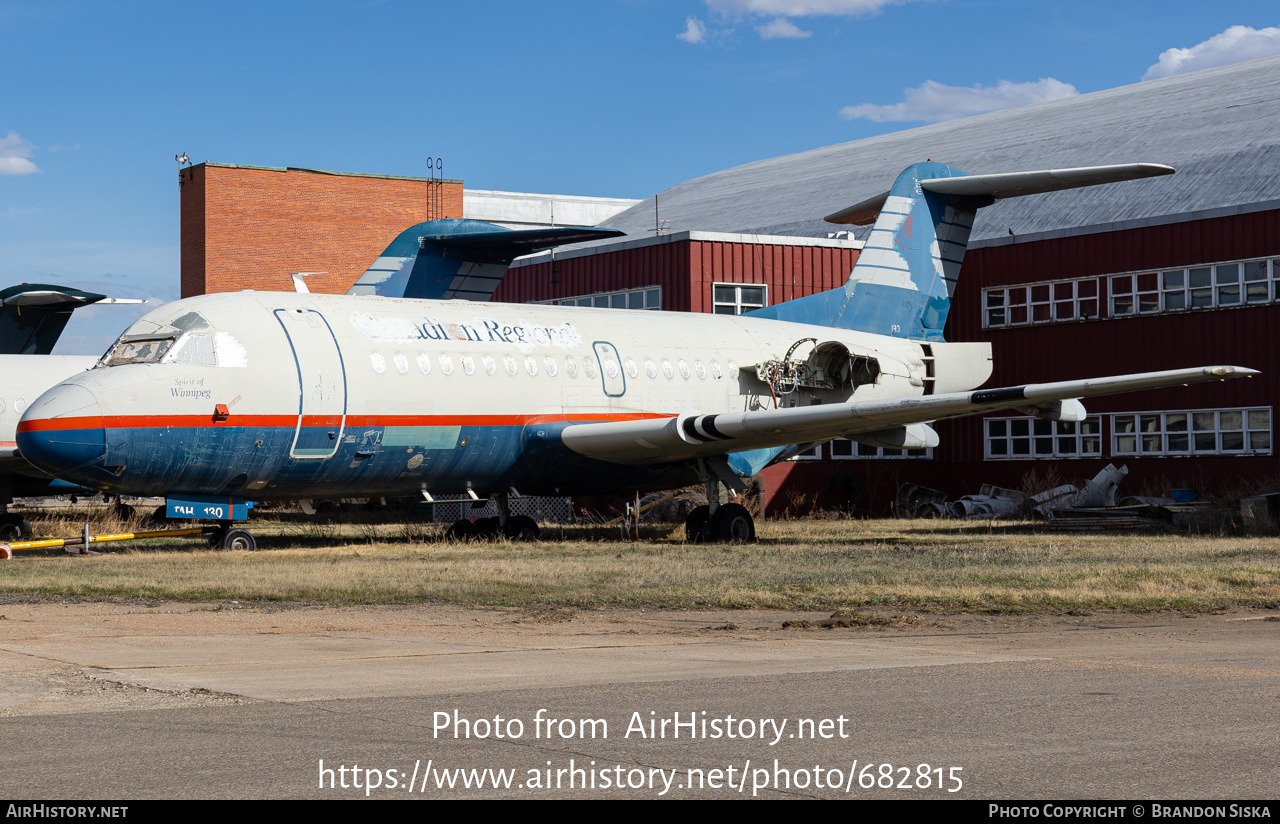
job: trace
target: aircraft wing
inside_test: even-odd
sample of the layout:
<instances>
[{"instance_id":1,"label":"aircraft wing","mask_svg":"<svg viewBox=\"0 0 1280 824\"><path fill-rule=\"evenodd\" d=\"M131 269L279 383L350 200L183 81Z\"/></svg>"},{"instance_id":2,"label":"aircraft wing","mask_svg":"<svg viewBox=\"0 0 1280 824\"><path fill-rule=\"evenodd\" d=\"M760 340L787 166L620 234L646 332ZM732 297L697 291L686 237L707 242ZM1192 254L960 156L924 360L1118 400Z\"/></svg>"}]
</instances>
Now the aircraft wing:
<instances>
[{"instance_id":1,"label":"aircraft wing","mask_svg":"<svg viewBox=\"0 0 1280 824\"><path fill-rule=\"evenodd\" d=\"M1077 401L1081 398L1256 375L1258 371L1232 365L1195 368L923 396L707 415L690 410L673 417L569 424L561 433L562 442L575 453L615 463L650 464L709 457L757 449L826 441L839 436L897 447L918 448L937 445L937 435L924 423L1014 407L1060 420L1083 420L1084 408Z\"/></svg>"}]
</instances>

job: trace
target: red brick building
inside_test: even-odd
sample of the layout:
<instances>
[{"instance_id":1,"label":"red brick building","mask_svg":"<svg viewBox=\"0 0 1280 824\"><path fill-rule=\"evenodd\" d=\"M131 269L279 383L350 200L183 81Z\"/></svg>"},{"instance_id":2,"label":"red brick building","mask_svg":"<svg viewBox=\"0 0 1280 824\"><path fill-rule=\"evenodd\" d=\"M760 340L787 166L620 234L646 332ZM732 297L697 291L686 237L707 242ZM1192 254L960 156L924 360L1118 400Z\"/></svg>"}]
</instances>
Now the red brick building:
<instances>
[{"instance_id":1,"label":"red brick building","mask_svg":"<svg viewBox=\"0 0 1280 824\"><path fill-rule=\"evenodd\" d=\"M206 162L181 170L181 297L245 289L293 291L291 272L317 272L306 280L310 289L317 292L344 293L394 237L409 226L435 218L462 218L463 183L457 180L330 172L310 169L261 167Z\"/></svg>"}]
</instances>

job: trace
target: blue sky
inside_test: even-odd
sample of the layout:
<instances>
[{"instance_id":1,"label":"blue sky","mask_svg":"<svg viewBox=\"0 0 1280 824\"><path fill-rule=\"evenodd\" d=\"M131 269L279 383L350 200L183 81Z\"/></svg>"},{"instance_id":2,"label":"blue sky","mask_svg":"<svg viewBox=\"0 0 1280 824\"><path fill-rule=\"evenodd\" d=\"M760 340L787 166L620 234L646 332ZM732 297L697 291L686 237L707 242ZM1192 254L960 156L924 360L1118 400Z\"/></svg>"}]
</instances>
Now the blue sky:
<instances>
[{"instance_id":1,"label":"blue sky","mask_svg":"<svg viewBox=\"0 0 1280 824\"><path fill-rule=\"evenodd\" d=\"M446 174L476 188L643 198L680 181L751 161L1007 106L1134 83L1151 77L1280 51L1280 10L1263 2L1037 2L1033 0L649 0L451 3L350 0L306 3L0 2L0 286L27 281L59 282L128 297L177 298L179 265L177 152L194 160L410 175L425 175L427 157L442 157ZM134 315L125 307L103 307L78 314L58 351L97 354Z\"/></svg>"}]
</instances>

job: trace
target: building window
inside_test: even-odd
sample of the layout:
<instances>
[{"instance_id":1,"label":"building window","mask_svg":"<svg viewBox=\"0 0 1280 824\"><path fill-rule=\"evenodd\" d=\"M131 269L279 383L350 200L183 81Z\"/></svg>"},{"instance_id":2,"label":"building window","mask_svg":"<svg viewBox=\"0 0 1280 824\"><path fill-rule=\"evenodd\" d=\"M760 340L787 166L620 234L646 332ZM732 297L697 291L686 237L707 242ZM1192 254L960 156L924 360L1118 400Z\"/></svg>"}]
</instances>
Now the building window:
<instances>
[{"instance_id":1,"label":"building window","mask_svg":"<svg viewBox=\"0 0 1280 824\"><path fill-rule=\"evenodd\" d=\"M661 309L661 286L652 286L639 289L625 290L562 298L534 302L542 304L604 308L642 309L655 310Z\"/></svg>"},{"instance_id":2,"label":"building window","mask_svg":"<svg viewBox=\"0 0 1280 824\"><path fill-rule=\"evenodd\" d=\"M731 284L715 283L713 287L713 312L717 314L738 315L757 309L762 308L767 305L767 285Z\"/></svg>"},{"instance_id":3,"label":"building window","mask_svg":"<svg viewBox=\"0 0 1280 824\"><path fill-rule=\"evenodd\" d=\"M1168 456L1218 454L1269 454L1271 450L1270 408L1191 410L1118 414L1112 415L1112 450L1114 455Z\"/></svg>"},{"instance_id":4,"label":"building window","mask_svg":"<svg viewBox=\"0 0 1280 824\"><path fill-rule=\"evenodd\" d=\"M985 328L1064 322L1097 318L1099 314L1099 278L1080 279L1038 283L1009 287L998 287L984 290Z\"/></svg>"},{"instance_id":5,"label":"building window","mask_svg":"<svg viewBox=\"0 0 1280 824\"><path fill-rule=\"evenodd\" d=\"M831 460L840 460L861 459L866 460L889 459L933 459L933 448L915 449L895 449L872 446L841 437L830 442Z\"/></svg>"},{"instance_id":6,"label":"building window","mask_svg":"<svg viewBox=\"0 0 1280 824\"><path fill-rule=\"evenodd\" d=\"M1252 304L1264 304L1280 299L1275 282L1280 273L1280 261L1266 259L1220 263L1151 272L1110 276L1111 314L1117 316L1171 312L1199 309L1230 308Z\"/></svg>"},{"instance_id":7,"label":"building window","mask_svg":"<svg viewBox=\"0 0 1280 824\"><path fill-rule=\"evenodd\" d=\"M817 460L821 459L821 445L819 444L802 451L787 459L791 461L796 461Z\"/></svg>"},{"instance_id":8,"label":"building window","mask_svg":"<svg viewBox=\"0 0 1280 824\"><path fill-rule=\"evenodd\" d=\"M1090 416L1080 423L1043 420L1031 417L985 418L985 456L991 460L1053 458L1094 458L1102 456L1101 416Z\"/></svg>"},{"instance_id":9,"label":"building window","mask_svg":"<svg viewBox=\"0 0 1280 824\"><path fill-rule=\"evenodd\" d=\"M983 328L995 328L1085 320L1102 316L1123 317L1203 309L1232 308L1280 301L1280 259L1258 259L1207 264L1183 268L1109 275L1101 278L1072 279L983 289Z\"/></svg>"}]
</instances>

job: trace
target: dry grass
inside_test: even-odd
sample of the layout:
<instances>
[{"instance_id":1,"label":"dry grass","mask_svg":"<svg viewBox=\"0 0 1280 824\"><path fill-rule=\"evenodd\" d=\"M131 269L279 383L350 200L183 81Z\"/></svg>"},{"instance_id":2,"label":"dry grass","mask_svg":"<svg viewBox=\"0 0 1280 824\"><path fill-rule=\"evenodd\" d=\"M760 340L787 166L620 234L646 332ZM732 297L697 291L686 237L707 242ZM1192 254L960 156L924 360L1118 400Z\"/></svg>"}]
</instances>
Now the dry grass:
<instances>
[{"instance_id":1,"label":"dry grass","mask_svg":"<svg viewBox=\"0 0 1280 824\"><path fill-rule=\"evenodd\" d=\"M624 541L620 530L597 526L547 527L539 544L446 542L441 524L379 523L371 515L334 523L300 519L257 522L252 526L261 548L257 553L208 551L197 537L105 545L102 557L67 557L60 552L26 553L0 565L0 597L152 598L359 603L425 602L534 608L652 607L853 610L865 605L887 605L919 611L1021 612L1078 609L1160 610L1280 605L1280 542L1273 538L1044 533L1029 524L998 525L919 521L794 520L761 522L759 544L740 546L684 544L682 527L644 525L638 542ZM79 535L82 520L47 518L34 522L39 535ZM123 531L143 523L109 523L95 517L95 532Z\"/></svg>"}]
</instances>

